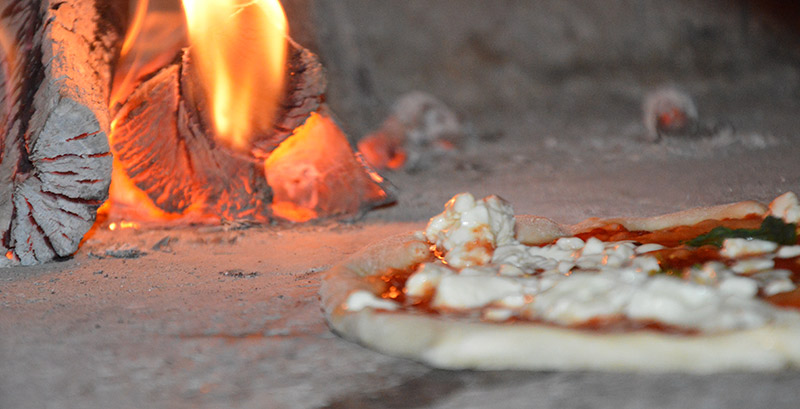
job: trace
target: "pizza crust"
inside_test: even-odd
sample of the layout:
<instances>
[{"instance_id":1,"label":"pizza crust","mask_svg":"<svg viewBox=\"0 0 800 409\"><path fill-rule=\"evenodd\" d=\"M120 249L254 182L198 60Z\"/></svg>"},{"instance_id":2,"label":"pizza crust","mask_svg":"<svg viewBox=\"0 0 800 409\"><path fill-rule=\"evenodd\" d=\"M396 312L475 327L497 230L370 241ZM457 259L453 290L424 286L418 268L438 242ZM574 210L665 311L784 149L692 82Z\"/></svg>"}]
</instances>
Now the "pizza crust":
<instances>
[{"instance_id":1,"label":"pizza crust","mask_svg":"<svg viewBox=\"0 0 800 409\"><path fill-rule=\"evenodd\" d=\"M419 313L385 311L368 308L351 312L342 307L352 291L365 290L380 296L381 286L368 279L370 275L390 269L403 269L431 258L428 242L419 234L405 234L391 238L362 250L329 271L320 290L325 316L331 327L343 337L387 354L416 360L438 368L491 370L504 369L550 370L589 370L708 373L739 370L768 371L800 366L800 314L795 310L781 310L772 324L754 329L713 334L682 335L646 330L627 332L595 332L535 323L514 323L466 322ZM517 238L528 244L537 244L613 222L634 230L652 230L695 223L710 218L742 217L751 214L765 214L767 207L755 202L743 202L735 204L696 209L650 218L591 219L573 226L561 225L543 217L517 216Z\"/></svg>"},{"instance_id":2,"label":"pizza crust","mask_svg":"<svg viewBox=\"0 0 800 409\"><path fill-rule=\"evenodd\" d=\"M591 218L568 228L570 234L574 234L612 223L619 223L627 229L633 231L654 231L677 226L693 225L704 220L715 219L719 220L741 218L750 215L763 215L770 209L765 205L752 200L715 206L694 208L683 211L652 217L615 218L607 219Z\"/></svg>"}]
</instances>

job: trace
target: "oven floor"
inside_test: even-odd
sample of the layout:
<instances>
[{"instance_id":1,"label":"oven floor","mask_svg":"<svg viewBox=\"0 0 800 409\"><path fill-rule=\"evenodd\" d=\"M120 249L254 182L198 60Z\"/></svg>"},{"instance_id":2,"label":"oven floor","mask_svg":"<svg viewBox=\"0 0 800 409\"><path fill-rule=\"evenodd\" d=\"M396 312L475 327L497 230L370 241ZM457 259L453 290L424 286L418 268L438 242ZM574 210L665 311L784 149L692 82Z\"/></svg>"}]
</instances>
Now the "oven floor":
<instances>
[{"instance_id":1,"label":"oven floor","mask_svg":"<svg viewBox=\"0 0 800 409\"><path fill-rule=\"evenodd\" d=\"M157 228L98 230L72 259L42 267L0 269L0 407L7 408L311 408L650 407L795 408L800 372L734 373L710 376L579 372L484 372L435 370L410 361L388 357L343 340L330 332L321 315L317 293L323 271L358 249L385 236L421 228L453 194L468 190L479 196L496 193L513 202L517 213L531 213L570 223L593 216L652 215L693 207L749 199L768 201L788 189L800 193L800 118L796 96L773 99L769 91L749 98L719 97L707 92L698 103L710 119L730 121L735 133L703 139L669 139L656 144L643 141L636 98L611 98L595 107L579 102L604 97L587 92L545 111L522 114L486 113L473 119L477 135L459 157L447 158L413 173L398 172L385 174L401 191L397 205L372 212L356 223L320 223L308 226Z\"/></svg>"}]
</instances>

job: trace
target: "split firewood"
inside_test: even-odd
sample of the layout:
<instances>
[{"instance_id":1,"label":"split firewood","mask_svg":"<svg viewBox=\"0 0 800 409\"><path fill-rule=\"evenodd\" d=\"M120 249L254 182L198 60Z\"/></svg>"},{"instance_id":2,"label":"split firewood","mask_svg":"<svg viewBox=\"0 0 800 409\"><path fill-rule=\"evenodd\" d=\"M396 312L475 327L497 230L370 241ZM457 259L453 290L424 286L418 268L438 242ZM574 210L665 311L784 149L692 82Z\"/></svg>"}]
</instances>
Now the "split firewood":
<instances>
[{"instance_id":1,"label":"split firewood","mask_svg":"<svg viewBox=\"0 0 800 409\"><path fill-rule=\"evenodd\" d=\"M324 107L325 75L317 58L309 51L290 41L286 90L271 129L254 135L246 152L237 151L217 141L202 86L194 71L191 49L184 50L179 61L165 67L141 83L121 106L115 117L111 144L116 158L133 184L144 192L159 210L167 213L206 218L212 216L227 220L267 221L276 216L295 221L306 221L309 217L354 216L368 209L394 200L378 175L370 173L351 150L346 138L325 138L335 145L343 145L347 154L343 156L337 147L329 156L314 154L321 159L312 164L313 171L288 171L287 166L299 169L309 166L308 160L291 164L275 160L273 153L280 144L290 138L308 139L300 134L312 114L324 116L325 120L314 122L339 129ZM278 172L288 176L284 179L269 175L264 163L269 158L281 165ZM340 172L347 188L330 187L335 172ZM304 191L301 185L311 189L313 200L286 193ZM275 211L273 191L281 191L279 208L293 211ZM340 162L332 164L328 157L341 158ZM324 138L307 142L311 144L320 143Z\"/></svg>"},{"instance_id":2,"label":"split firewood","mask_svg":"<svg viewBox=\"0 0 800 409\"><path fill-rule=\"evenodd\" d=\"M462 143L466 132L456 114L441 101L424 92L414 91L401 96L394 105L391 112L379 129L366 136L358 142L358 149L370 165L378 169L396 169L415 170L426 168L444 156L453 153Z\"/></svg>"},{"instance_id":3,"label":"split firewood","mask_svg":"<svg viewBox=\"0 0 800 409\"><path fill-rule=\"evenodd\" d=\"M733 129L729 124L706 119L701 120L698 114L698 108L693 98L685 91L673 86L666 86L651 91L646 94L642 104L643 122L646 129L645 138L650 142L658 142L670 137L687 139L721 136L725 137L733 133Z\"/></svg>"},{"instance_id":4,"label":"split firewood","mask_svg":"<svg viewBox=\"0 0 800 409\"><path fill-rule=\"evenodd\" d=\"M691 96L685 92L674 87L663 87L647 94L643 102L643 119L647 132L647 139L651 141L658 141L663 135L689 135L695 132L698 125L698 111L695 103Z\"/></svg>"},{"instance_id":5,"label":"split firewood","mask_svg":"<svg viewBox=\"0 0 800 409\"><path fill-rule=\"evenodd\" d=\"M112 160L107 141L109 122L107 104L110 82L110 65L120 33L118 6L111 1L43 0L1 0L0 5L0 60L2 67L0 82L2 113L0 117L0 195L0 249L6 257L0 257L0 265L22 264L31 265L71 255L94 222L97 208L107 199Z\"/></svg>"}]
</instances>

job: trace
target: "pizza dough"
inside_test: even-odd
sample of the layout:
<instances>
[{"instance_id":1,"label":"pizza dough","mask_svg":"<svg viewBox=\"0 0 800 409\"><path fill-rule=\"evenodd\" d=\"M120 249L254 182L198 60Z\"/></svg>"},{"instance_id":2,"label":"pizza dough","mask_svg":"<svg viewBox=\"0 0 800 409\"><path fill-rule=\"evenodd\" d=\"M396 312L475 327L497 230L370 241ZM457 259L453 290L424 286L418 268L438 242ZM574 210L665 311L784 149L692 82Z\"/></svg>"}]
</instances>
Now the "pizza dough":
<instances>
[{"instance_id":1,"label":"pizza dough","mask_svg":"<svg viewBox=\"0 0 800 409\"><path fill-rule=\"evenodd\" d=\"M362 250L329 271L320 290L325 316L332 329L343 337L387 354L416 360L435 367L453 369L474 369L583 370L711 373L723 371L768 371L800 366L800 314L799 310L771 307L769 322L751 328L716 331L675 332L646 329L615 331L600 331L526 320L494 322L461 316L393 308L391 302L380 298L387 272L406 270L417 264L434 259L430 244L422 231L393 237ZM689 225L708 219L740 218L749 215L765 215L768 207L753 201L696 209L650 218L590 219L575 225L562 225L544 217L516 216L515 240L530 245L542 244L611 223L618 223L631 230L652 231L676 226ZM791 206L776 200L772 207L784 207L771 212L792 213Z\"/></svg>"}]
</instances>

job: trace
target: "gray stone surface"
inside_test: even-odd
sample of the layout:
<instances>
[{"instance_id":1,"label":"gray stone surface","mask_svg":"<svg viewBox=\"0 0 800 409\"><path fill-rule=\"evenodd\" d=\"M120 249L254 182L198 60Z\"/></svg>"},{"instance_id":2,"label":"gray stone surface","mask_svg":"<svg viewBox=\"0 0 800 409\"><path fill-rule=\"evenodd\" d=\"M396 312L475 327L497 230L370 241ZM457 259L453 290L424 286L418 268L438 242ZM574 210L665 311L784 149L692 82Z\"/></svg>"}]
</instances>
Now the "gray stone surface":
<instances>
[{"instance_id":1,"label":"gray stone surface","mask_svg":"<svg viewBox=\"0 0 800 409\"><path fill-rule=\"evenodd\" d=\"M409 2L411 9L379 18L377 3L362 10L375 31L374 41L400 49L389 59L378 59L386 46L369 46L376 60L378 93L388 100L415 87L435 93L471 123L475 132L459 154L412 173L397 172L385 174L400 190L398 205L373 212L354 224L320 223L308 226L267 226L238 230L234 226L173 228L142 225L139 229L109 231L102 225L72 259L41 267L0 269L0 408L480 408L484 407L719 408L796 408L800 375L795 369L776 373L737 373L703 376L676 374L625 374L594 372L483 372L435 370L413 362L391 358L344 341L329 331L321 315L317 293L322 272L358 249L385 236L420 228L455 193L468 190L479 196L496 193L512 201L518 213L540 214L564 222L576 222L590 216L651 215L699 206L749 199L768 201L788 189L800 193L799 76L796 66L781 57L742 65L735 70L653 69L652 63L632 70L615 60L604 66L579 69L570 62L553 77L536 72L537 60L475 60L473 52L460 47L469 32L506 24L517 12L470 28L445 14L425 16L421 2ZM645 91L664 82L677 83L697 99L701 120L730 124L732 131L705 138L678 138L646 143L639 108ZM453 37L444 65L434 51L410 52L425 42L425 27ZM394 18L399 23L418 20L405 37L382 32ZM109 256L130 248L141 251L136 259ZM537 15L530 24L562 23ZM469 11L486 2L467 1L463 9ZM529 2L505 2L521 8ZM520 30L525 24L509 22Z\"/></svg>"},{"instance_id":2,"label":"gray stone surface","mask_svg":"<svg viewBox=\"0 0 800 409\"><path fill-rule=\"evenodd\" d=\"M795 371L761 374L729 374L708 376L538 372L454 372L434 370L412 362L391 358L346 342L329 332L320 313L317 294L320 277L329 266L367 244L390 234L421 228L452 194L468 189L478 196L495 192L513 201L519 213L534 213L570 222L590 216L645 215L744 199L768 200L786 190L800 191L800 168L795 134L779 131L794 119L784 115L773 121L776 131L740 132L730 141L667 141L653 146L612 130L620 119L571 123L557 137L537 134L543 142L524 142L531 135L511 132L497 142L482 141L462 155L415 174L388 175L402 191L397 206L373 212L356 224L325 223L297 228L276 226L236 230L220 228L156 228L144 226L136 230L98 230L73 259L42 267L2 269L0 282L0 401L3 408L266 407L288 408L421 407L734 407L795 407L800 375ZM108 255L123 247L146 252L137 258L115 258ZM169 248L153 247L168 237Z\"/></svg>"}]
</instances>

